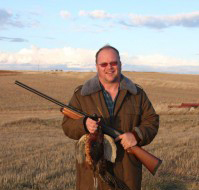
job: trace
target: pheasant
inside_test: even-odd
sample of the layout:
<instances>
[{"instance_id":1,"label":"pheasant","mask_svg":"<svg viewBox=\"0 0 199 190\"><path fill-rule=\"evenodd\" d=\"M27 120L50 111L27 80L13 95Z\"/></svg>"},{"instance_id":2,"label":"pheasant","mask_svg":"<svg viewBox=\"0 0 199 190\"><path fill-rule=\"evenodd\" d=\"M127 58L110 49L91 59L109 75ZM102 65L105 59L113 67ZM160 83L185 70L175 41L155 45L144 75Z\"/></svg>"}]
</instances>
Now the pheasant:
<instances>
[{"instance_id":1,"label":"pheasant","mask_svg":"<svg viewBox=\"0 0 199 190\"><path fill-rule=\"evenodd\" d=\"M76 146L76 158L78 163L80 164L84 162L85 161L88 167L92 168L94 179L93 177L94 183L94 189L98 188L98 176L106 183L112 188L118 190L129 190L129 189L122 181L118 179L109 172L107 171L106 164L107 161L114 163L116 158L116 154L117 148L116 146L113 138L103 133L100 126L99 126L97 130L92 134L90 133L82 136L78 142Z\"/></svg>"}]
</instances>

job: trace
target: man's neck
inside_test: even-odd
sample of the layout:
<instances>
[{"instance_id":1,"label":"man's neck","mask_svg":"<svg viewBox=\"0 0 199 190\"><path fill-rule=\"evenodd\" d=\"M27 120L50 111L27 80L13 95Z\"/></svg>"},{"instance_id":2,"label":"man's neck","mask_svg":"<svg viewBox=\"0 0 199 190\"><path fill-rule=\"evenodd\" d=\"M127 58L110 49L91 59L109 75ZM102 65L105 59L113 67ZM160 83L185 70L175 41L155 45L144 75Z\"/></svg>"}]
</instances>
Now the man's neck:
<instances>
[{"instance_id":1,"label":"man's neck","mask_svg":"<svg viewBox=\"0 0 199 190\"><path fill-rule=\"evenodd\" d=\"M120 85L120 81L121 77L117 78L117 80L113 82L109 82L102 80L99 78L100 83L102 84L105 90L109 92L109 91L113 91L118 90L118 89Z\"/></svg>"},{"instance_id":2,"label":"man's neck","mask_svg":"<svg viewBox=\"0 0 199 190\"><path fill-rule=\"evenodd\" d=\"M112 83L102 83L103 86L105 90L109 92L110 91L114 91L118 90L120 83L119 82L116 82Z\"/></svg>"},{"instance_id":3,"label":"man's neck","mask_svg":"<svg viewBox=\"0 0 199 190\"><path fill-rule=\"evenodd\" d=\"M119 82L115 82L113 83L101 83L104 89L108 92L112 99L114 101L118 93L120 84Z\"/></svg>"}]
</instances>

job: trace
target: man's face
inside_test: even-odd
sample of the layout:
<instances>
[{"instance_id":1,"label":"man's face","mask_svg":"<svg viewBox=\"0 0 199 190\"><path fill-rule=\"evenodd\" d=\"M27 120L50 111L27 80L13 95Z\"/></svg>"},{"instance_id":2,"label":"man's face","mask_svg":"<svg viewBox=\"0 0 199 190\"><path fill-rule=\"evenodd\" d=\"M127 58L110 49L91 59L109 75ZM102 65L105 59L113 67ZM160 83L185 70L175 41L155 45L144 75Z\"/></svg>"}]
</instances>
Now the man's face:
<instances>
[{"instance_id":1,"label":"man's face","mask_svg":"<svg viewBox=\"0 0 199 190\"><path fill-rule=\"evenodd\" d=\"M102 83L111 83L118 82L120 81L121 69L121 63L119 58L117 54L114 49L108 48L110 49L105 49L103 50L98 54L96 68L98 73L99 79Z\"/></svg>"}]
</instances>

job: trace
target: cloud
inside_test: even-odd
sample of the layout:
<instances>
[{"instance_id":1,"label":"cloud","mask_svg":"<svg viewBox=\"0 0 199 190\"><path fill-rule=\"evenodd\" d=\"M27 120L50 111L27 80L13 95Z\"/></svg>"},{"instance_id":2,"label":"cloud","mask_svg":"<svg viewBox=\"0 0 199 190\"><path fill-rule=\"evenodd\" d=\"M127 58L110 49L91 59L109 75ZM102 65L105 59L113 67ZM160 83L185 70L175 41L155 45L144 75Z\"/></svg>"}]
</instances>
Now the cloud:
<instances>
[{"instance_id":1,"label":"cloud","mask_svg":"<svg viewBox=\"0 0 199 190\"><path fill-rule=\"evenodd\" d=\"M150 65L154 67L166 67L183 66L189 65L192 66L199 66L199 61L187 60L185 60L169 56L162 55L158 54L155 54L151 55L140 55L132 57L126 57L127 63L129 63L131 59L137 65Z\"/></svg>"},{"instance_id":2,"label":"cloud","mask_svg":"<svg viewBox=\"0 0 199 190\"><path fill-rule=\"evenodd\" d=\"M4 9L0 9L0 31L1 29L5 29L9 26L17 27L19 28L23 28L24 26L24 24L20 21L10 12Z\"/></svg>"},{"instance_id":3,"label":"cloud","mask_svg":"<svg viewBox=\"0 0 199 190\"><path fill-rule=\"evenodd\" d=\"M28 42L28 40L21 38L14 38L4 37L0 36L0 41L4 41L13 42Z\"/></svg>"},{"instance_id":4,"label":"cloud","mask_svg":"<svg viewBox=\"0 0 199 190\"><path fill-rule=\"evenodd\" d=\"M53 69L72 70L95 70L95 56L96 50L93 50L77 48L68 47L60 48L49 49L45 48L40 48L33 46L30 48L22 49L18 52L14 53L0 52L0 65L1 69L14 69L16 68L22 70L30 69L37 70L39 64L39 68L49 70ZM122 66L123 70L136 71L149 71L182 73L186 73L199 74L199 61L195 60L185 60L173 57L162 55L141 55L133 56L126 53L121 53Z\"/></svg>"},{"instance_id":5,"label":"cloud","mask_svg":"<svg viewBox=\"0 0 199 190\"><path fill-rule=\"evenodd\" d=\"M6 65L14 64L16 65L27 64L34 65L38 65L38 64L42 67L47 68L53 65L65 65L66 68L88 68L86 69L92 68L95 63L94 56L95 52L92 50L88 50L84 49L67 47L59 49L58 48L50 49L44 48L40 48L33 46L31 48L27 49L28 48L22 49L18 52L14 53L0 52L0 63Z\"/></svg>"},{"instance_id":6,"label":"cloud","mask_svg":"<svg viewBox=\"0 0 199 190\"><path fill-rule=\"evenodd\" d=\"M123 68L124 70L133 71L141 71L160 72L178 73L195 74L199 74L199 61L197 60L187 60L181 59L174 57L157 54L151 55L144 55L130 56L127 54L124 55L126 56L122 56L123 62Z\"/></svg>"},{"instance_id":7,"label":"cloud","mask_svg":"<svg viewBox=\"0 0 199 190\"><path fill-rule=\"evenodd\" d=\"M59 14L63 19L69 19L71 17L71 13L65 10L61 10Z\"/></svg>"},{"instance_id":8,"label":"cloud","mask_svg":"<svg viewBox=\"0 0 199 190\"><path fill-rule=\"evenodd\" d=\"M10 29L8 28L13 27L19 28L32 27L38 27L40 23L40 22L34 19L33 17L36 16L40 16L37 14L38 15L34 14L34 15L30 12L17 13L13 13L4 9L0 9L0 30ZM23 16L23 20L22 18Z\"/></svg>"},{"instance_id":9,"label":"cloud","mask_svg":"<svg viewBox=\"0 0 199 190\"><path fill-rule=\"evenodd\" d=\"M86 11L82 10L80 11L79 12L79 16L89 16L90 18L97 19L107 19L114 18L114 15L108 13L103 10Z\"/></svg>"},{"instance_id":10,"label":"cloud","mask_svg":"<svg viewBox=\"0 0 199 190\"><path fill-rule=\"evenodd\" d=\"M175 26L188 27L199 27L199 11L188 13L184 13L172 15L155 15L157 16L151 15L146 16L144 15L140 15L132 13L128 14L111 14L103 10L99 10L89 11L88 11L83 10L79 11L79 16L87 16L93 19L112 19L112 21L120 24L127 27L145 27L161 29Z\"/></svg>"},{"instance_id":11,"label":"cloud","mask_svg":"<svg viewBox=\"0 0 199 190\"><path fill-rule=\"evenodd\" d=\"M172 15L162 16L145 16L141 15L131 14L128 15L128 19L122 21L120 22L129 26L135 27L136 26L144 26L154 28L165 28L174 26L193 27L199 27L199 12L191 12L193 13L181 14Z\"/></svg>"}]
</instances>

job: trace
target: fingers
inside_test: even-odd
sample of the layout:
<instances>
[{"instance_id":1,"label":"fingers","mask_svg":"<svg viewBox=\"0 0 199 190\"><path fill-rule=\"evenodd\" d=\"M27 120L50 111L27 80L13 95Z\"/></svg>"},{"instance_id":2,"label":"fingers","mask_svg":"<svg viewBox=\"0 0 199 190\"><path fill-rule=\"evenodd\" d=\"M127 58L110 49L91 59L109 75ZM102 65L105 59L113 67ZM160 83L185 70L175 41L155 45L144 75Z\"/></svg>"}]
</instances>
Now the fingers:
<instances>
[{"instance_id":1,"label":"fingers","mask_svg":"<svg viewBox=\"0 0 199 190\"><path fill-rule=\"evenodd\" d=\"M121 144L125 150L130 147L130 143L124 139L122 139L121 142Z\"/></svg>"},{"instance_id":2,"label":"fingers","mask_svg":"<svg viewBox=\"0 0 199 190\"><path fill-rule=\"evenodd\" d=\"M122 139L123 135L119 135L116 139L115 137L115 142L116 142Z\"/></svg>"},{"instance_id":3,"label":"fingers","mask_svg":"<svg viewBox=\"0 0 199 190\"><path fill-rule=\"evenodd\" d=\"M89 118L86 120L86 126L88 130L90 133L94 133L97 129L98 127L98 121L95 121Z\"/></svg>"},{"instance_id":4,"label":"fingers","mask_svg":"<svg viewBox=\"0 0 199 190\"><path fill-rule=\"evenodd\" d=\"M129 147L130 144L129 143L126 139L125 134L121 134L123 135L119 135L115 140L116 142L120 140L121 140L120 144L122 145L125 150Z\"/></svg>"},{"instance_id":5,"label":"fingers","mask_svg":"<svg viewBox=\"0 0 199 190\"><path fill-rule=\"evenodd\" d=\"M123 147L125 150L136 145L137 143L137 142L133 134L128 132L123 134L118 136L115 140L116 141L121 140L121 142L120 142Z\"/></svg>"}]
</instances>

